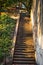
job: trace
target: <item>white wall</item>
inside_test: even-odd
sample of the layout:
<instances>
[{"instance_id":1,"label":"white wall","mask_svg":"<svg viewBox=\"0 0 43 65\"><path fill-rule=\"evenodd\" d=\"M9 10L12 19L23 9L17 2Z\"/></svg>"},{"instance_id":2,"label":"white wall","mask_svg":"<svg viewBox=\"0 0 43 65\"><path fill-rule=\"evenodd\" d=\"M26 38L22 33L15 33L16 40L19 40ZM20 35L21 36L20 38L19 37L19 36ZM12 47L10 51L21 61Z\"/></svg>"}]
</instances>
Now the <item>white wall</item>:
<instances>
[{"instance_id":1,"label":"white wall","mask_svg":"<svg viewBox=\"0 0 43 65\"><path fill-rule=\"evenodd\" d=\"M38 65L43 65L43 18L42 20L43 16L42 9L43 8L42 4L42 0L33 0L33 3L31 11L31 19L33 27L33 37L34 41L35 53L36 63L37 61Z\"/></svg>"}]
</instances>

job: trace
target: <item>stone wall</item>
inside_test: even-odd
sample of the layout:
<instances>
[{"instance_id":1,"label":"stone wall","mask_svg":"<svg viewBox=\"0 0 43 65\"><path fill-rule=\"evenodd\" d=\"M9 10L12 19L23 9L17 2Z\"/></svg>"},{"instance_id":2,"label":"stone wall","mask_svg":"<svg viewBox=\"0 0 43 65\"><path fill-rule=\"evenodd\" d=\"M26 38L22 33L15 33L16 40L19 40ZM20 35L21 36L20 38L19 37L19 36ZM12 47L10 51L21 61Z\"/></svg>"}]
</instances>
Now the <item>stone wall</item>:
<instances>
[{"instance_id":1,"label":"stone wall","mask_svg":"<svg viewBox=\"0 0 43 65\"><path fill-rule=\"evenodd\" d=\"M35 51L35 55L36 61L38 65L43 65L43 1L42 3L43 0L33 0L33 2L31 12L31 19L33 27L33 35L34 43Z\"/></svg>"}]
</instances>

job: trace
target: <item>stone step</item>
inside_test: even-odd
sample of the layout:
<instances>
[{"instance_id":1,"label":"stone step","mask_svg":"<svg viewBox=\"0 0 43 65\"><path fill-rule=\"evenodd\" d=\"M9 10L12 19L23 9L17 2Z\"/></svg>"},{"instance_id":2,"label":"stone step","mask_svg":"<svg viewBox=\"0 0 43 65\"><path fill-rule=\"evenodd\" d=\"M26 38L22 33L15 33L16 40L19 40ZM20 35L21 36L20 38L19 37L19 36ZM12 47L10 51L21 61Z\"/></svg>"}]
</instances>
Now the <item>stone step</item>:
<instances>
[{"instance_id":1,"label":"stone step","mask_svg":"<svg viewBox=\"0 0 43 65\"><path fill-rule=\"evenodd\" d=\"M13 63L17 63L26 64L35 64L35 61L13 61Z\"/></svg>"},{"instance_id":2,"label":"stone step","mask_svg":"<svg viewBox=\"0 0 43 65\"><path fill-rule=\"evenodd\" d=\"M16 44L15 46L18 47L27 48L31 47L29 48L34 48L34 46L32 45L27 45L29 46L23 45Z\"/></svg>"},{"instance_id":3,"label":"stone step","mask_svg":"<svg viewBox=\"0 0 43 65\"><path fill-rule=\"evenodd\" d=\"M15 52L15 54L21 54L19 55L24 54L34 54L34 52Z\"/></svg>"},{"instance_id":4,"label":"stone step","mask_svg":"<svg viewBox=\"0 0 43 65\"><path fill-rule=\"evenodd\" d=\"M16 58L20 58L23 57L21 58L26 57L31 58L35 58L35 56L33 55L14 55L14 59L16 56Z\"/></svg>"},{"instance_id":5,"label":"stone step","mask_svg":"<svg viewBox=\"0 0 43 65\"><path fill-rule=\"evenodd\" d=\"M21 50L22 51L26 49L27 50L28 49L28 51L33 50L34 50L34 48L17 48L14 50Z\"/></svg>"},{"instance_id":6,"label":"stone step","mask_svg":"<svg viewBox=\"0 0 43 65\"><path fill-rule=\"evenodd\" d=\"M15 52L15 55L33 55L36 56L34 54L36 53L33 52Z\"/></svg>"},{"instance_id":7,"label":"stone step","mask_svg":"<svg viewBox=\"0 0 43 65\"><path fill-rule=\"evenodd\" d=\"M24 45L25 46L21 45L16 45L16 48L21 49L34 49L34 47L32 47Z\"/></svg>"},{"instance_id":8,"label":"stone step","mask_svg":"<svg viewBox=\"0 0 43 65\"><path fill-rule=\"evenodd\" d=\"M22 53L20 52L25 53L34 53L34 50L29 50L31 51L26 50L28 51L22 50L15 50L15 52Z\"/></svg>"},{"instance_id":9,"label":"stone step","mask_svg":"<svg viewBox=\"0 0 43 65\"><path fill-rule=\"evenodd\" d=\"M29 49L33 49L34 51L34 47L28 47L24 48L23 46L23 48L20 46L15 49L21 49L19 50L24 49L22 50ZM15 45L15 47L16 47L16 46Z\"/></svg>"},{"instance_id":10,"label":"stone step","mask_svg":"<svg viewBox=\"0 0 43 65\"><path fill-rule=\"evenodd\" d=\"M18 63L20 64L15 63L17 64L11 64L14 65L37 65L35 64L24 64Z\"/></svg>"},{"instance_id":11,"label":"stone step","mask_svg":"<svg viewBox=\"0 0 43 65\"><path fill-rule=\"evenodd\" d=\"M13 58L13 60L25 60L23 61L27 60L25 61L29 60L27 61L34 60L35 60L35 58Z\"/></svg>"},{"instance_id":12,"label":"stone step","mask_svg":"<svg viewBox=\"0 0 43 65\"><path fill-rule=\"evenodd\" d=\"M22 45L22 43L20 44L21 43L17 43L18 46L26 46L25 41ZM33 44L32 43L28 44L27 48L29 46L33 46Z\"/></svg>"},{"instance_id":13,"label":"stone step","mask_svg":"<svg viewBox=\"0 0 43 65\"><path fill-rule=\"evenodd\" d=\"M28 49L24 50L20 50L16 49L18 50L15 49L15 52L21 52L19 51L24 52L33 52L35 51L30 49L26 50Z\"/></svg>"},{"instance_id":14,"label":"stone step","mask_svg":"<svg viewBox=\"0 0 43 65\"><path fill-rule=\"evenodd\" d=\"M26 53L20 52L22 53L15 52L15 55L28 55L26 54L30 55L34 55L34 53Z\"/></svg>"}]
</instances>

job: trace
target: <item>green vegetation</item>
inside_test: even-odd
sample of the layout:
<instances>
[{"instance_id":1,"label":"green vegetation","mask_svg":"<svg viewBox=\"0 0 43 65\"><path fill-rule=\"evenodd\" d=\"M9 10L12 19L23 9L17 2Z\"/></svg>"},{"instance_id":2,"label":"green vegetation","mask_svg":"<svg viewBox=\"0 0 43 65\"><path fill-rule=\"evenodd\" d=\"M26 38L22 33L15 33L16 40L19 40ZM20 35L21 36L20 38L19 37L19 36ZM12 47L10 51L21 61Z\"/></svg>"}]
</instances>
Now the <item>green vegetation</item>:
<instances>
[{"instance_id":1,"label":"green vegetation","mask_svg":"<svg viewBox=\"0 0 43 65\"><path fill-rule=\"evenodd\" d=\"M1 61L4 57L5 53L7 55L9 55L9 53L12 47L12 40L11 35L16 23L15 20L11 19L8 15L4 14L0 16L0 63Z\"/></svg>"},{"instance_id":2,"label":"green vegetation","mask_svg":"<svg viewBox=\"0 0 43 65\"><path fill-rule=\"evenodd\" d=\"M32 4L32 0L0 0L0 10L2 11L3 8L10 7L14 4L20 3L20 2L24 4L29 12L29 8L30 9Z\"/></svg>"}]
</instances>

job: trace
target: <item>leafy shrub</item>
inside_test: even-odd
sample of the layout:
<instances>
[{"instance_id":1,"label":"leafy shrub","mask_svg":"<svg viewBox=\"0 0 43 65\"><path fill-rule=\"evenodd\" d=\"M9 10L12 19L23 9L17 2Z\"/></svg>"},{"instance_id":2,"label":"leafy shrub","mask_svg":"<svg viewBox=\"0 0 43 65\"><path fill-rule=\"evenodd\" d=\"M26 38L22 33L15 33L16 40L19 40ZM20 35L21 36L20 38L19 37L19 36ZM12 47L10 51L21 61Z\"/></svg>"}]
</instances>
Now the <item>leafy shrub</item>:
<instances>
[{"instance_id":1,"label":"leafy shrub","mask_svg":"<svg viewBox=\"0 0 43 65\"><path fill-rule=\"evenodd\" d=\"M3 58L6 52L6 55L8 55L10 51L11 47L12 49L12 44L11 33L13 29L14 28L16 23L15 20L11 19L8 15L4 14L5 15L1 15L0 18L0 59L4 59Z\"/></svg>"}]
</instances>

